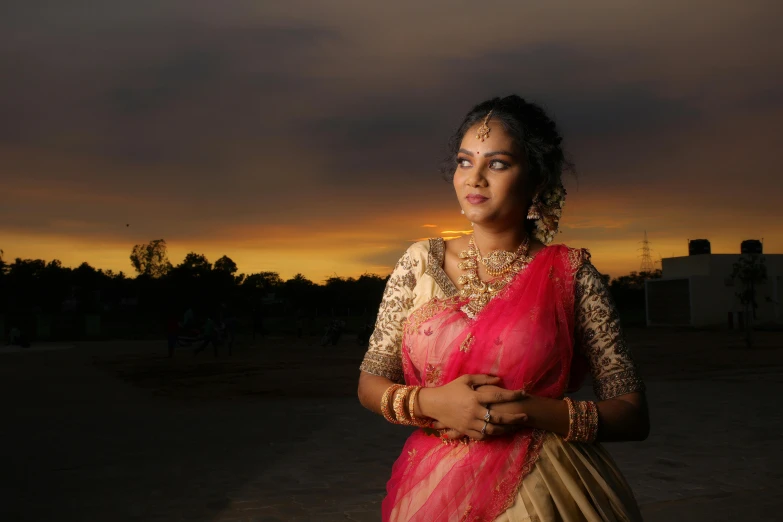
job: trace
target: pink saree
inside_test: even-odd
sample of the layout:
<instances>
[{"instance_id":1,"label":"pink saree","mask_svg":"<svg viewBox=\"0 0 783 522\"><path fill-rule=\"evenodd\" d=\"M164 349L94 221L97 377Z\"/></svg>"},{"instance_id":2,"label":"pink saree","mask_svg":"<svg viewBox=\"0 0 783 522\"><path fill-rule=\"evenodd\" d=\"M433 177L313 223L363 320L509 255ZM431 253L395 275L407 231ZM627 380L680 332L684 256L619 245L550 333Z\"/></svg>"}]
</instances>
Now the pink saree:
<instances>
[{"instance_id":1,"label":"pink saree","mask_svg":"<svg viewBox=\"0 0 783 522\"><path fill-rule=\"evenodd\" d=\"M501 377L500 386L510 389L524 389L530 394L554 398L563 396L571 380L580 380L585 374L581 364L572 364L574 320L573 278L584 252L558 244L542 249L522 272L472 320L459 309L466 301L458 297L431 300L410 315L404 329L402 353L405 380L408 385L441 386L464 374L489 374ZM542 444L544 432L525 428L511 436L494 438L468 444L443 444L439 438L418 430L410 436L393 468L382 510L384 521L418 521L491 522L512 505L524 478L533 467Z\"/></svg>"}]
</instances>

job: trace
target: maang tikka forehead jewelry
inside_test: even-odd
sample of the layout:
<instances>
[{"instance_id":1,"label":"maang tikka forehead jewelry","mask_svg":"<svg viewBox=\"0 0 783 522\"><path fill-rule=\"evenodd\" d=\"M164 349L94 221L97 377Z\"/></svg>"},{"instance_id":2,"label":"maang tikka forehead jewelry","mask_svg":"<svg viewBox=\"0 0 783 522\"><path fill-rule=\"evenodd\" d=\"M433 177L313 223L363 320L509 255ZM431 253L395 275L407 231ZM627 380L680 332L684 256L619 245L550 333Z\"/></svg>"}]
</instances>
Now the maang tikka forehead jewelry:
<instances>
[{"instance_id":1,"label":"maang tikka forehead jewelry","mask_svg":"<svg viewBox=\"0 0 783 522\"><path fill-rule=\"evenodd\" d=\"M494 110L490 110L486 116L482 124L477 131L476 138L483 142L487 138L489 137L490 130L491 130L488 126L488 122Z\"/></svg>"}]
</instances>

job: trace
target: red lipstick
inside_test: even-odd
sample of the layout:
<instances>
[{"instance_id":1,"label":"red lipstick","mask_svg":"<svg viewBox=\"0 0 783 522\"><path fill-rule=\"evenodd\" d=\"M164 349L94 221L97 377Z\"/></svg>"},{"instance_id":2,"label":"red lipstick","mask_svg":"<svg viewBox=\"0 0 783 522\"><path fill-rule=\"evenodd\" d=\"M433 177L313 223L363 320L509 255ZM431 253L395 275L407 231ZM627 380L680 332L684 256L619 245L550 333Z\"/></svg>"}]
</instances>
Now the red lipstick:
<instances>
[{"instance_id":1,"label":"red lipstick","mask_svg":"<svg viewBox=\"0 0 783 522\"><path fill-rule=\"evenodd\" d=\"M469 194L465 199L470 203L474 205L480 204L490 199L486 197L479 194Z\"/></svg>"}]
</instances>

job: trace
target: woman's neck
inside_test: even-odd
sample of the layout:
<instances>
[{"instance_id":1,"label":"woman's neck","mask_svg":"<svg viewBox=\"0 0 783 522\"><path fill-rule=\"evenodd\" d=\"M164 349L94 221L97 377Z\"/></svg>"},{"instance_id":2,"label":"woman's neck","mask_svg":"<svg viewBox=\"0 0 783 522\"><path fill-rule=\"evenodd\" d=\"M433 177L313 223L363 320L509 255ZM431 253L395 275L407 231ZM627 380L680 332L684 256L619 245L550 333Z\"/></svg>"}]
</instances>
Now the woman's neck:
<instances>
[{"instance_id":1,"label":"woman's neck","mask_svg":"<svg viewBox=\"0 0 783 522\"><path fill-rule=\"evenodd\" d=\"M476 226L473 233L474 239L479 249L482 253L488 253L494 250L502 250L511 252L515 252L528 235L522 227L518 229L508 229L500 231L489 230ZM531 246L533 241L531 237Z\"/></svg>"}]
</instances>

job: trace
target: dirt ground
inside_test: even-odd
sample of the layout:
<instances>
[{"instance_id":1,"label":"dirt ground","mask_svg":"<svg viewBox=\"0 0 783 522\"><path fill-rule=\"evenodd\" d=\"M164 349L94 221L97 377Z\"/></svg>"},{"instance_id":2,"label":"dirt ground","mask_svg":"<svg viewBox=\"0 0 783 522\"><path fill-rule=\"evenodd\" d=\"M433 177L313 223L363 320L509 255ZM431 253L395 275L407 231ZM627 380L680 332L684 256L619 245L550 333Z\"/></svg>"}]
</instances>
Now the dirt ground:
<instances>
[{"instance_id":1,"label":"dirt ground","mask_svg":"<svg viewBox=\"0 0 783 522\"><path fill-rule=\"evenodd\" d=\"M335 521L378 522L387 478L409 431L363 409L355 396L359 363L364 351L348 336L336 346L322 347L313 339L270 338L255 344L242 339L232 355L180 350L172 360L166 357L166 342L104 342L35 346L34 350L0 354L0 521L223 522ZM629 329L626 335L647 385L653 431L647 441L606 444L630 483L648 522L748 520L777 520L783 509L783 452L780 445L783 411L777 402L783 379L783 332L758 332L754 349L748 350L735 332ZM589 387L579 392L581 397L589 397Z\"/></svg>"},{"instance_id":2,"label":"dirt ground","mask_svg":"<svg viewBox=\"0 0 783 522\"><path fill-rule=\"evenodd\" d=\"M337 346L320 347L317 337L299 338L274 337L254 342L246 338L234 347L234 355L229 357L223 349L216 359L209 349L194 356L191 349L180 349L171 360L166 356L164 342L119 342L81 345L89 349L95 365L129 383L148 390L157 395L183 399L238 399L250 397L355 397L359 365L365 349L358 345L353 336L345 336ZM661 380L690 379L740 370L783 368L783 332L755 332L754 349L747 349L740 333L727 331L656 329L626 329L626 338L643 377Z\"/></svg>"}]
</instances>

